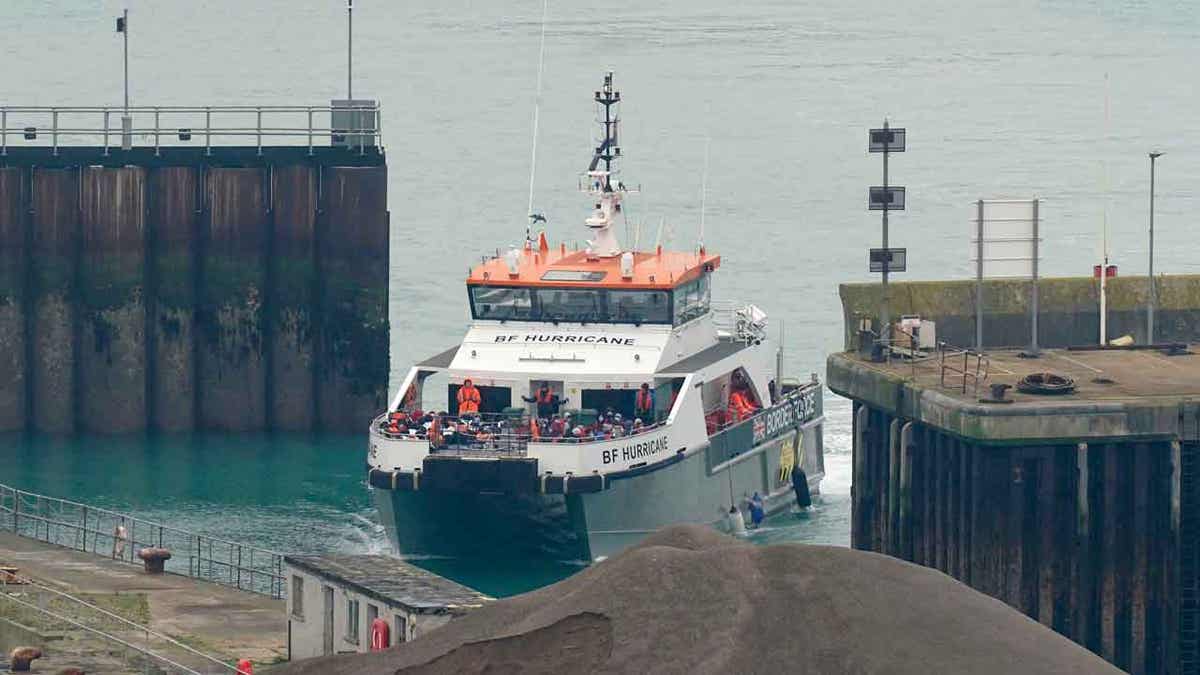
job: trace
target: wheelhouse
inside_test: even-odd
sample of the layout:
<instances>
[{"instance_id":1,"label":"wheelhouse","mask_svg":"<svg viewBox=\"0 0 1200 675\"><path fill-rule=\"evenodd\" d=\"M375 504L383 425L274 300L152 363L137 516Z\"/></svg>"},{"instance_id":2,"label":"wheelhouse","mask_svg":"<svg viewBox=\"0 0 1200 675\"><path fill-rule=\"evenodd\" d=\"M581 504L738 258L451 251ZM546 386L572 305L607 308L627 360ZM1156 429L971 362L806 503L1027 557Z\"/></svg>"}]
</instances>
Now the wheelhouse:
<instances>
[{"instance_id":1,"label":"wheelhouse","mask_svg":"<svg viewBox=\"0 0 1200 675\"><path fill-rule=\"evenodd\" d=\"M565 247L552 254L544 244L538 251L530 248L487 260L473 270L467 281L471 317L476 320L521 321L556 323L658 325L679 326L707 314L711 306L711 274L720 264L720 257L707 255L703 250L696 254L663 252L629 253L613 258L598 258L584 251L567 252Z\"/></svg>"}]
</instances>

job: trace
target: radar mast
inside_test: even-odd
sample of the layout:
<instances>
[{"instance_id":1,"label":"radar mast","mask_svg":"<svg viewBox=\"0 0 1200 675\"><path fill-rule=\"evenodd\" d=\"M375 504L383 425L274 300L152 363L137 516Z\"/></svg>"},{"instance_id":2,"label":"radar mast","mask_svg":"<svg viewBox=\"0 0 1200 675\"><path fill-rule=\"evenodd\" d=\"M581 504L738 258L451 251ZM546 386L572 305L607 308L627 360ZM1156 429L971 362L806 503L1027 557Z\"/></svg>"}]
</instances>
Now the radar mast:
<instances>
[{"instance_id":1,"label":"radar mast","mask_svg":"<svg viewBox=\"0 0 1200 675\"><path fill-rule=\"evenodd\" d=\"M618 220L625 221L621 203L624 195L630 192L616 176L615 162L621 154L618 142L620 92L613 89L613 72L607 72L602 89L595 92L595 101L603 110L598 122L602 125L604 135L600 144L596 147L587 171L587 192L595 199L594 211L585 221L586 226L595 232L594 238L588 241L588 253L600 257L613 257L621 254L621 247L616 237L615 226Z\"/></svg>"}]
</instances>

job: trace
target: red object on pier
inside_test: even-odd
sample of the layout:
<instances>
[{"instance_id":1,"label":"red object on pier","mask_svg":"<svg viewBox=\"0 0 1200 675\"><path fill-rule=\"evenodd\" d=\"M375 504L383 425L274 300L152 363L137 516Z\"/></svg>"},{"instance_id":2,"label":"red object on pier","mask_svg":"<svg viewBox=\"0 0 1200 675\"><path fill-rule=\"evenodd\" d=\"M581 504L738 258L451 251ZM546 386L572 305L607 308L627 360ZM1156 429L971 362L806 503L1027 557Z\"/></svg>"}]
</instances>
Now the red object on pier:
<instances>
[{"instance_id":1,"label":"red object on pier","mask_svg":"<svg viewBox=\"0 0 1200 675\"><path fill-rule=\"evenodd\" d=\"M1106 272L1106 276L1109 278L1113 278L1117 276L1117 265L1108 265ZM1102 265L1095 265L1093 269L1093 275L1095 279L1100 279Z\"/></svg>"},{"instance_id":2,"label":"red object on pier","mask_svg":"<svg viewBox=\"0 0 1200 675\"><path fill-rule=\"evenodd\" d=\"M241 659L237 665L237 670L239 675L253 675L253 667L251 661L247 659Z\"/></svg>"},{"instance_id":3,"label":"red object on pier","mask_svg":"<svg viewBox=\"0 0 1200 675\"><path fill-rule=\"evenodd\" d=\"M381 618L377 618L372 621L371 628L371 651L380 651L389 648L390 644L390 627L386 620Z\"/></svg>"}]
</instances>

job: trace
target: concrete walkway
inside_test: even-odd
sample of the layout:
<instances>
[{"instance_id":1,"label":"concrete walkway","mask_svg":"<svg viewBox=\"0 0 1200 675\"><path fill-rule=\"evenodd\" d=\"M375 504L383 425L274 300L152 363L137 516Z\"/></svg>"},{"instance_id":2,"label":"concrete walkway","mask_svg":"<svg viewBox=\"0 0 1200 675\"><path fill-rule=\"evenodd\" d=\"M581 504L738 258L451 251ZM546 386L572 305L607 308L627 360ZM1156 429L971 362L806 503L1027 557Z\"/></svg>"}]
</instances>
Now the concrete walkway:
<instances>
[{"instance_id":1,"label":"concrete walkway","mask_svg":"<svg viewBox=\"0 0 1200 675\"><path fill-rule=\"evenodd\" d=\"M46 544L0 531L0 565L18 566L21 574L53 588L76 596L85 595L90 602L103 605L105 596L121 596L127 602L131 596L144 598L151 629L170 636L200 651L230 661L239 658L249 658L257 665L273 663L286 658L287 626L284 601L171 574L147 576L140 567L81 552ZM187 653L175 648L169 654L172 659Z\"/></svg>"}]
</instances>

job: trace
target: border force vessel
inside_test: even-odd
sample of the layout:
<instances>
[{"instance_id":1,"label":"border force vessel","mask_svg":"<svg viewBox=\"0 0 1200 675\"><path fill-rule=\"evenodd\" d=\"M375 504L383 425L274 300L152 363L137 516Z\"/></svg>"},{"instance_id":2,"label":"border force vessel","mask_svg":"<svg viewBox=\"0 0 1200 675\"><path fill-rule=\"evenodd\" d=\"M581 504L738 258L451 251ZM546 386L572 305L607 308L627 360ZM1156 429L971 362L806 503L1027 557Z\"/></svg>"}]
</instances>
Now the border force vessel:
<instances>
[{"instance_id":1,"label":"border force vessel","mask_svg":"<svg viewBox=\"0 0 1200 675\"><path fill-rule=\"evenodd\" d=\"M544 233L471 269L466 283L472 321L462 343L410 368L388 410L371 422L367 475L389 539L401 554L457 556L522 549L554 558L590 561L612 555L664 525L685 522L708 523L727 531L807 500L823 478L822 387L815 376L804 384L783 378L781 353L768 340L766 315L754 305L720 306L711 301L712 279L722 260L701 246L691 252L622 250L615 229L624 223L621 201L633 192L616 177L619 92L614 91L610 72L595 95L604 135L580 184L595 206L585 223L593 233L584 250L550 246Z\"/></svg>"}]
</instances>

